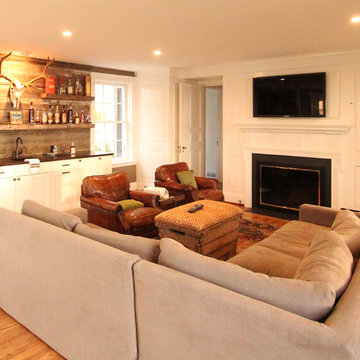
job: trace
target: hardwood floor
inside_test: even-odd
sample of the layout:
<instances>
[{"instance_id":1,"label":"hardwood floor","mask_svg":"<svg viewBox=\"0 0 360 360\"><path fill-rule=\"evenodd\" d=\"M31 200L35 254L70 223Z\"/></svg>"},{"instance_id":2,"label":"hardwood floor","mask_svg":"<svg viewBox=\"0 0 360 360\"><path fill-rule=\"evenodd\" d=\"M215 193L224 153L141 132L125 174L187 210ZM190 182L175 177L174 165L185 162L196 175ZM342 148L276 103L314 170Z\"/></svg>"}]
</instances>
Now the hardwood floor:
<instances>
[{"instance_id":1,"label":"hardwood floor","mask_svg":"<svg viewBox=\"0 0 360 360\"><path fill-rule=\"evenodd\" d=\"M15 320L1 309L0 310L0 360L63 360L65 359ZM243 218L255 221L266 222L278 226L282 226L290 220L286 220L257 214L244 212Z\"/></svg>"}]
</instances>

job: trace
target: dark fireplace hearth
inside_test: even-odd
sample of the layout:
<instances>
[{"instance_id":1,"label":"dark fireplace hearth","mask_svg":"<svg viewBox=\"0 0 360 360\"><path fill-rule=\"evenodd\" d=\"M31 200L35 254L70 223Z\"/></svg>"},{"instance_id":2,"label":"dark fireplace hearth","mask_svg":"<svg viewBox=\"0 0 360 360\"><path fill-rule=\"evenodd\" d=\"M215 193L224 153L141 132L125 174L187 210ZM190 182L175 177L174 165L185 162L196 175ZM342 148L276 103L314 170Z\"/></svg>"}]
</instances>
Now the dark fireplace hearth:
<instances>
[{"instance_id":1,"label":"dark fireplace hearth","mask_svg":"<svg viewBox=\"0 0 360 360\"><path fill-rule=\"evenodd\" d=\"M252 208L264 209L290 213L297 213L300 205L304 203L331 207L331 160L329 159L289 156L258 154L252 154Z\"/></svg>"}]
</instances>

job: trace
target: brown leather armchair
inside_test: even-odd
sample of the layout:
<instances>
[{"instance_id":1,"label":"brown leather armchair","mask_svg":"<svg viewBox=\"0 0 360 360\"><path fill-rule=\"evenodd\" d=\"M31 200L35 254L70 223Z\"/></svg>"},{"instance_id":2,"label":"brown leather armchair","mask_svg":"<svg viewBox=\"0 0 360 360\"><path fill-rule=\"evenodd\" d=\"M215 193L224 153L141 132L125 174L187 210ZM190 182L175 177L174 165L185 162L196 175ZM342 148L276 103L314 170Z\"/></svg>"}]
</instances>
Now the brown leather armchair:
<instances>
[{"instance_id":1,"label":"brown leather armchair","mask_svg":"<svg viewBox=\"0 0 360 360\"><path fill-rule=\"evenodd\" d=\"M157 207L159 204L159 196L139 191L130 190L130 185L128 177L125 172L117 172L109 175L103 175L89 176L83 179L81 190L80 202L82 207L88 210L88 221L92 223L108 229L114 231L127 234L149 237L157 236L158 231L154 223L154 217L162 211ZM137 200L143 203L145 207L141 207L125 211L117 201L132 199Z\"/></svg>"},{"instance_id":2,"label":"brown leather armchair","mask_svg":"<svg viewBox=\"0 0 360 360\"><path fill-rule=\"evenodd\" d=\"M171 196L175 196L178 205L204 199L219 201L224 201L224 196L221 190L218 189L218 180L204 177L194 176L198 187L198 190L189 185L185 185L180 183L177 176L177 172L185 171L189 170L188 165L184 162L178 162L178 163L162 165L157 168L155 174L155 186L166 188Z\"/></svg>"}]
</instances>

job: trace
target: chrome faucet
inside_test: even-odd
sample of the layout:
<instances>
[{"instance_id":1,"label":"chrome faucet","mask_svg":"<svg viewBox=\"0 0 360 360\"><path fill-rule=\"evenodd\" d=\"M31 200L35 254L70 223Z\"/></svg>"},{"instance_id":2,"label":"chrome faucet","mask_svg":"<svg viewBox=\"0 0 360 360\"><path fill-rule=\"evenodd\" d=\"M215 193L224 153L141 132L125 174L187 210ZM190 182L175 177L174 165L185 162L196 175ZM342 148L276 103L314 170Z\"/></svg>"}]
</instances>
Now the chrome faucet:
<instances>
[{"instance_id":1,"label":"chrome faucet","mask_svg":"<svg viewBox=\"0 0 360 360\"><path fill-rule=\"evenodd\" d=\"M19 143L22 144L23 144L23 139L22 141L21 137L17 137L16 142L15 158L18 159L19 159L19 155L22 153L22 149L19 149Z\"/></svg>"}]
</instances>

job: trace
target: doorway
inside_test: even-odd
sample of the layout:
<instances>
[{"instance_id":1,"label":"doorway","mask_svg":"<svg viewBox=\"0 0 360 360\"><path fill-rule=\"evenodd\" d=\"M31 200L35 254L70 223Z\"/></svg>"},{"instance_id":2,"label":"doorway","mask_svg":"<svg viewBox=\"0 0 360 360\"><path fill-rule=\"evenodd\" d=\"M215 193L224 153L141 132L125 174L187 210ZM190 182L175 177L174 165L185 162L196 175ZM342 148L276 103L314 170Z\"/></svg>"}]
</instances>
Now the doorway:
<instances>
[{"instance_id":1,"label":"doorway","mask_svg":"<svg viewBox=\"0 0 360 360\"><path fill-rule=\"evenodd\" d=\"M205 176L211 178L215 178L222 182L222 131L223 95L222 86L205 87Z\"/></svg>"}]
</instances>

